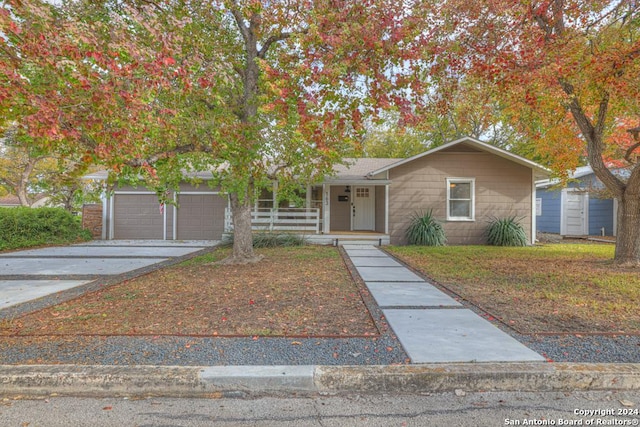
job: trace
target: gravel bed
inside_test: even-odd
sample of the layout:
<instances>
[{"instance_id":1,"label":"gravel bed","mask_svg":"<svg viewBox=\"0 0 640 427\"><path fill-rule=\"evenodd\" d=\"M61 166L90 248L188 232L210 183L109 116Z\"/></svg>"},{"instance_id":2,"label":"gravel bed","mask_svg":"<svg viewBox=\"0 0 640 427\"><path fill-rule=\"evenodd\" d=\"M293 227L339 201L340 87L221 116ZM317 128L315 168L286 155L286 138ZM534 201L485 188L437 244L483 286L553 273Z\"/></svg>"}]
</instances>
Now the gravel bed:
<instances>
[{"instance_id":1,"label":"gravel bed","mask_svg":"<svg viewBox=\"0 0 640 427\"><path fill-rule=\"evenodd\" d=\"M559 336L513 336L520 341L549 360L556 362L599 363L640 363L640 336L577 336L573 335Z\"/></svg>"},{"instance_id":2,"label":"gravel bed","mask_svg":"<svg viewBox=\"0 0 640 427\"><path fill-rule=\"evenodd\" d=\"M87 337L73 340L63 339L41 343L14 343L0 342L0 364L30 364L129 365L133 364L154 365L210 366L219 365L382 365L406 363L408 357L396 339L391 334L377 338L323 339L275 338L203 338L181 337Z\"/></svg>"}]
</instances>

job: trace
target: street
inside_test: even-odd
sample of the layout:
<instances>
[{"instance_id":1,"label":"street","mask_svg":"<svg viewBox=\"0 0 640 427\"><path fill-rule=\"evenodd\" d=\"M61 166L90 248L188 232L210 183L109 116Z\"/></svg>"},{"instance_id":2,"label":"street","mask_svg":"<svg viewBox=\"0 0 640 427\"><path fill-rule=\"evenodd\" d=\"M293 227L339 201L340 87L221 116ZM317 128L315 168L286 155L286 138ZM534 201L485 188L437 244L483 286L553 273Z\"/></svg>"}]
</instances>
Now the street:
<instances>
[{"instance_id":1,"label":"street","mask_svg":"<svg viewBox=\"0 0 640 427\"><path fill-rule=\"evenodd\" d=\"M428 395L347 395L333 396L241 398L200 399L146 398L142 399L110 398L97 399L85 398L53 397L37 400L4 398L0 403L0 417L3 426L29 427L82 426L339 426L492 426L519 425L639 425L640 391L559 393L503 392L468 393L458 392Z\"/></svg>"}]
</instances>

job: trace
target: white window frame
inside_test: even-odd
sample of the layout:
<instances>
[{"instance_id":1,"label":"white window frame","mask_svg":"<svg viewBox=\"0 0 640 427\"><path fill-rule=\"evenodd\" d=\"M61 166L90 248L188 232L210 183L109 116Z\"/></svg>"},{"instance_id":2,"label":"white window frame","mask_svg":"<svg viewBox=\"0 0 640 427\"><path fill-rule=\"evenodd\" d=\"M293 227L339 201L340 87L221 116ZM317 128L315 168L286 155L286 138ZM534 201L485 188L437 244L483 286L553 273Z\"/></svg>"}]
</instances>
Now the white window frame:
<instances>
[{"instance_id":1,"label":"white window frame","mask_svg":"<svg viewBox=\"0 0 640 427\"><path fill-rule=\"evenodd\" d=\"M475 178L446 178L446 213L447 221L475 221ZM468 217L451 216L450 209L451 196L450 192L451 184L459 184L470 184L470 214L472 214ZM452 199L455 200L466 200L464 199Z\"/></svg>"}]
</instances>

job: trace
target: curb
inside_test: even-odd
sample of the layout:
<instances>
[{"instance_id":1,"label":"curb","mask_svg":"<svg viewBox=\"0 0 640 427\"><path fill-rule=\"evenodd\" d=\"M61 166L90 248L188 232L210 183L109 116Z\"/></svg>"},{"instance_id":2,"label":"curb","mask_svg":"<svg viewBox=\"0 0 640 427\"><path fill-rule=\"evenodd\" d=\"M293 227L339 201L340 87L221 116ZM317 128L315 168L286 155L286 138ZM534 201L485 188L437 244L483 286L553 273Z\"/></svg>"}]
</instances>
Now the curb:
<instances>
[{"instance_id":1,"label":"curb","mask_svg":"<svg viewBox=\"0 0 640 427\"><path fill-rule=\"evenodd\" d=\"M467 392L496 391L584 391L607 390L640 390L640 364L513 363L467 363L391 366L216 366L210 367L132 366L26 365L0 365L0 397L18 396L25 397L63 396L89 397L146 396L212 398L272 395L334 394L350 392L369 393L433 393L460 390Z\"/></svg>"}]
</instances>

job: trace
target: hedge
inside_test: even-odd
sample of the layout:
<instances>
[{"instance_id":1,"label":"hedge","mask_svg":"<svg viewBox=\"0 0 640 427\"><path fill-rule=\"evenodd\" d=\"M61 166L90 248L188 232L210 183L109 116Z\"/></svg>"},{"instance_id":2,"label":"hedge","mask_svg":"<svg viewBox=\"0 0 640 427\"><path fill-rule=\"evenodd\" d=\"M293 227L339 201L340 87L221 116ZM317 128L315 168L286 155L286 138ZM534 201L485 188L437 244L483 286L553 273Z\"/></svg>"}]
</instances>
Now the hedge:
<instances>
[{"instance_id":1,"label":"hedge","mask_svg":"<svg viewBox=\"0 0 640 427\"><path fill-rule=\"evenodd\" d=\"M26 207L19 207L15 208L0 208L0 250L15 249L46 245L61 244L90 240L91 236L90 231L82 229L79 217L75 217L64 209L43 207L34 209Z\"/></svg>"}]
</instances>

